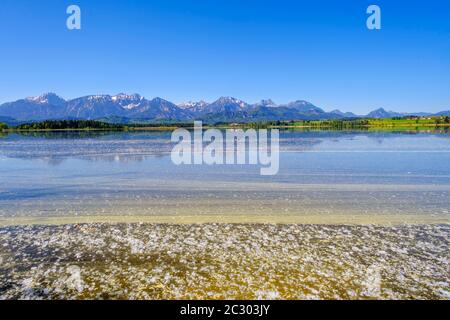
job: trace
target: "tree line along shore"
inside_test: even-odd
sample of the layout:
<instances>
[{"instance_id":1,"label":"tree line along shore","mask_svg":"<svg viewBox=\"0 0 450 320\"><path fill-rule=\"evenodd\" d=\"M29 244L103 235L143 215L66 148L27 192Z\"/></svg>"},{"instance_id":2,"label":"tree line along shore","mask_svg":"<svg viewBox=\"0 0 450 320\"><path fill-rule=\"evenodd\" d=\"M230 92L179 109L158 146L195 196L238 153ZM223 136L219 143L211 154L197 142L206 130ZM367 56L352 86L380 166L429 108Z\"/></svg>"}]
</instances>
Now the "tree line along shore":
<instances>
[{"instance_id":1,"label":"tree line along shore","mask_svg":"<svg viewBox=\"0 0 450 320\"><path fill-rule=\"evenodd\" d=\"M328 120L302 120L280 121L247 122L243 123L213 123L205 124L204 127L229 128L281 128L344 129L399 129L403 128L408 129L425 129L446 127L450 127L450 116L445 116L435 117L403 117L383 119L350 119ZM7 132L34 131L64 131L68 130L79 131L83 130L102 131L123 131L168 130L179 128L189 128L193 127L193 123L179 123L175 122L153 123L119 124L93 120L50 120L38 122L26 123L14 126L10 126L0 122L0 131Z\"/></svg>"}]
</instances>

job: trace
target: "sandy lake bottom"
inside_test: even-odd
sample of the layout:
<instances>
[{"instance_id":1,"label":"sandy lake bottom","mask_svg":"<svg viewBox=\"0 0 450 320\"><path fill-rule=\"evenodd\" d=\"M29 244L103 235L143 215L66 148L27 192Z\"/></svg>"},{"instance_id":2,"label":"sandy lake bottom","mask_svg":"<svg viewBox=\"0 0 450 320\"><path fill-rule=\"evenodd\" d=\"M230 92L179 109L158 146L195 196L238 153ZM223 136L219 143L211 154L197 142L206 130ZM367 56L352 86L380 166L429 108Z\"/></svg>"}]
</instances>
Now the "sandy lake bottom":
<instances>
[{"instance_id":1,"label":"sandy lake bottom","mask_svg":"<svg viewBox=\"0 0 450 320\"><path fill-rule=\"evenodd\" d=\"M92 223L84 224L41 226L13 226L0 228L0 298L7 299L307 299L450 299L449 273L449 225L404 225L398 226L259 224L118 224Z\"/></svg>"}]
</instances>

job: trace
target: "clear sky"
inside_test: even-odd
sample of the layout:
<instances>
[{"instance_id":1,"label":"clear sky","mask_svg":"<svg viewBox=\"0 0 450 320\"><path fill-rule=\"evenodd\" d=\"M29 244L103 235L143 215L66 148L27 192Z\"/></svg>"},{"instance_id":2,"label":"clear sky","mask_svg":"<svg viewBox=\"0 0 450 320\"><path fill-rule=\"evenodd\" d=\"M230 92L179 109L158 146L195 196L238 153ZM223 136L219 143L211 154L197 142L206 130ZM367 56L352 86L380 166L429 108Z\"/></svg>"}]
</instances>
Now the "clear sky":
<instances>
[{"instance_id":1,"label":"clear sky","mask_svg":"<svg viewBox=\"0 0 450 320\"><path fill-rule=\"evenodd\" d=\"M140 0L2 0L0 4L0 103L51 91L67 99L92 94L139 93L148 98L159 96L174 102L204 99L211 102L220 96L232 96L251 102L271 98L279 104L298 99L307 100L327 110L339 109L361 113L380 107L397 111L424 111L435 112L450 109L450 1L446 0L329 0L292 1L274 0ZM70 31L66 28L66 7L71 4L80 5L82 12L82 30ZM382 12L382 28L379 32L366 29L366 9L371 4L380 5Z\"/></svg>"}]
</instances>

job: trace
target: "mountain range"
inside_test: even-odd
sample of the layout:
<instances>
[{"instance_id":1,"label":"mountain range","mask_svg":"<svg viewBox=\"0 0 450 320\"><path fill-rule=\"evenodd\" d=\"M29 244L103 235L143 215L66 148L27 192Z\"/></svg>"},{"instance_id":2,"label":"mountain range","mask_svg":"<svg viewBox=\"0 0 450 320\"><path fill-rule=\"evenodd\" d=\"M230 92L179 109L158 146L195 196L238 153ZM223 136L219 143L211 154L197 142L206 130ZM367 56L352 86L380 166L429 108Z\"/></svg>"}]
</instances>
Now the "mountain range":
<instances>
[{"instance_id":1,"label":"mountain range","mask_svg":"<svg viewBox=\"0 0 450 320\"><path fill-rule=\"evenodd\" d=\"M232 97L222 97L211 103L203 101L178 104L159 98L149 100L138 94L93 95L66 100L53 93L46 93L39 96L22 99L0 105L0 122L10 123L30 122L35 121L68 119L99 120L124 123L135 122L187 121L200 120L207 122L246 122L284 120L314 120L364 118L387 118L407 116L431 116L431 113L398 113L380 108L365 115L357 115L353 113L336 110L327 112L309 102L301 100L279 105L271 100L263 100L257 103L251 104ZM450 115L450 111L443 111L434 115Z\"/></svg>"}]
</instances>

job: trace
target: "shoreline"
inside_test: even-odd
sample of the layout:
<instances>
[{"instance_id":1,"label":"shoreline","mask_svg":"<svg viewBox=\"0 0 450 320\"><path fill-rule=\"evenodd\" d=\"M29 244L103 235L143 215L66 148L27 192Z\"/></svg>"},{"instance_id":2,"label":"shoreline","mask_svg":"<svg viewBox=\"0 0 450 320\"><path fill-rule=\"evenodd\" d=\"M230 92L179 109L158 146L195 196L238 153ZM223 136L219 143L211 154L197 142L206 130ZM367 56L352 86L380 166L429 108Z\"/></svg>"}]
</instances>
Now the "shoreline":
<instances>
[{"instance_id":1,"label":"shoreline","mask_svg":"<svg viewBox=\"0 0 450 320\"><path fill-rule=\"evenodd\" d=\"M384 226L388 227L392 226L413 225L450 225L450 218L441 216L417 215L408 215L361 215L357 216L353 215L328 215L324 216L316 215L282 215L278 216L272 215L231 215L227 216L213 215L184 215L133 216L85 216L63 217L22 217L0 218L0 228L15 226L55 226L85 224L95 224L100 223L109 225L128 224L171 225L223 225L227 224L238 225L314 225L318 226L322 225L347 226Z\"/></svg>"},{"instance_id":2,"label":"shoreline","mask_svg":"<svg viewBox=\"0 0 450 320\"><path fill-rule=\"evenodd\" d=\"M288 125L284 126L272 126L270 125L263 128L274 129L308 129L342 131L365 131L371 129L376 129L382 131L410 130L415 131L427 131L431 129L437 129L450 128L450 125L438 124L440 125L424 125L416 126L418 125L396 126L394 125L378 126L365 125L352 127L343 127L345 128L330 126L317 126L313 125L291 126ZM75 128L59 129L2 129L0 132L5 133L17 133L40 132L128 132L151 131L170 131L178 129L194 129L194 127L178 126L163 126L159 127L129 127L122 129L103 129L91 128L79 129ZM255 126L238 125L240 126L224 126L220 125L216 126L203 125L204 129L255 129Z\"/></svg>"}]
</instances>

